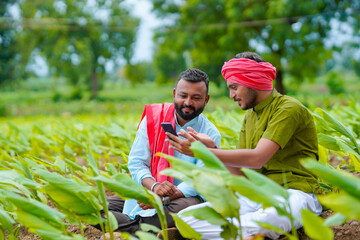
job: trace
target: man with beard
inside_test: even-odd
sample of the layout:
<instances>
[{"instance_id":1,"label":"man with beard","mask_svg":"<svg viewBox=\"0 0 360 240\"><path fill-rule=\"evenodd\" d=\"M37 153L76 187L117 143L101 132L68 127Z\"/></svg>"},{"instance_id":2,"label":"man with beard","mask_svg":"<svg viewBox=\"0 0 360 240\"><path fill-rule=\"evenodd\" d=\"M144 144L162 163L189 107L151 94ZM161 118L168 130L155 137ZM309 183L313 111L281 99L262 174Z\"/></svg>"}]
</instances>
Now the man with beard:
<instances>
[{"instance_id":1,"label":"man with beard","mask_svg":"<svg viewBox=\"0 0 360 240\"><path fill-rule=\"evenodd\" d=\"M290 212L296 220L295 227L300 229L301 223L296 219L301 219L301 209L308 209L317 214L321 214L322 208L315 194L319 192L319 185L316 177L301 165L300 160L306 158L318 159L318 146L316 128L310 111L295 99L278 93L273 87L272 82L276 76L276 68L271 64L263 60L259 55L250 52L238 53L233 59L223 64L222 74L227 83L230 96L243 110L247 110L242 126L237 149L230 150L210 149L234 174L241 174L240 168L252 168L256 170L286 188L289 194L289 200ZM279 215L274 207L263 209L262 205L240 196L239 200L240 206L240 219L243 238L253 240L253 236L260 233L274 240L279 237L278 233L260 227L257 222L267 222L286 232L291 231L291 223L289 219ZM179 213L184 221L190 225L206 239L222 239L221 234L222 230L220 226L215 226L206 221L199 220L193 217L182 216L181 212L193 209L212 205L207 202L185 209ZM189 148L191 142L198 140L209 146L215 145L211 139L203 135L198 134L194 129L188 128L189 132L183 130L178 134L189 140L180 139L168 133L167 135L175 140L167 139L171 143L173 150L192 156L192 153ZM285 201L283 197L278 196L279 201ZM234 218L234 223L238 225L238 221Z\"/></svg>"},{"instance_id":2,"label":"man with beard","mask_svg":"<svg viewBox=\"0 0 360 240\"><path fill-rule=\"evenodd\" d=\"M175 227L174 222L169 212L176 213L189 206L202 203L203 199L199 195L194 188L184 182L164 175L159 175L159 172L171 166L166 159L155 155L158 152L172 155L185 161L203 167L204 165L202 161L182 154L169 148L169 143L165 141L166 137L165 133L161 127L161 122L170 122L175 128L176 132L191 126L196 132L207 134L218 147L220 144L220 133L216 128L202 113L203 110L209 99L208 90L209 79L205 73L197 69L188 69L180 74L175 88L173 91L174 103L154 104L146 106L132 147L129 156L128 167L133 179L140 184L157 194L161 198L166 201L164 209L166 216L168 227ZM140 224L145 223L161 227L159 219L155 209L150 206L139 203L133 199L124 201L116 195L108 198L109 205L109 209L117 219L119 227L116 231L121 232L128 232L133 234L140 229Z\"/></svg>"}]
</instances>

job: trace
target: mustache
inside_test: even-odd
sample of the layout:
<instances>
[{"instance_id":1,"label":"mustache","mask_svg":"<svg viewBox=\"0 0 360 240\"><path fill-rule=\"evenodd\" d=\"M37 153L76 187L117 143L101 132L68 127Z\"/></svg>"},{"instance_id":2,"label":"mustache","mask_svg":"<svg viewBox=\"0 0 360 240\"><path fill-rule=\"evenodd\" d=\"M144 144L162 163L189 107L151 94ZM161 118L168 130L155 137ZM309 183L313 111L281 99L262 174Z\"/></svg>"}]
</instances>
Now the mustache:
<instances>
[{"instance_id":1,"label":"mustache","mask_svg":"<svg viewBox=\"0 0 360 240\"><path fill-rule=\"evenodd\" d=\"M195 111L195 108L192 106L182 105L180 109L186 108L190 108L191 109L194 111Z\"/></svg>"},{"instance_id":2,"label":"mustache","mask_svg":"<svg viewBox=\"0 0 360 240\"><path fill-rule=\"evenodd\" d=\"M240 101L240 98L234 98L234 102L236 102Z\"/></svg>"}]
</instances>

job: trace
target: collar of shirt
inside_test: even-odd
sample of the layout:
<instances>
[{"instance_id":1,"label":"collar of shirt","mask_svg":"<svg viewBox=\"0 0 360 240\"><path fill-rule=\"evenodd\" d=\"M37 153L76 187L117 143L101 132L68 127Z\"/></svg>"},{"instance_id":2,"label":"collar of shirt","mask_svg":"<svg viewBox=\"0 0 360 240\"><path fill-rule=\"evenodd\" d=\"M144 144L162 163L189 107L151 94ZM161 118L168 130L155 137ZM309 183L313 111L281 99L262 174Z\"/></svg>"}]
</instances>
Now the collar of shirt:
<instances>
[{"instance_id":1,"label":"collar of shirt","mask_svg":"<svg viewBox=\"0 0 360 240\"><path fill-rule=\"evenodd\" d=\"M273 89L273 92L265 99L254 107L253 110L256 113L261 113L264 108L271 103L276 96L280 94L275 90L277 89Z\"/></svg>"},{"instance_id":2,"label":"collar of shirt","mask_svg":"<svg viewBox=\"0 0 360 240\"><path fill-rule=\"evenodd\" d=\"M182 129L187 130L186 128L189 126L193 127L191 128L196 128L197 125L199 121L199 117L200 115L196 117L188 122L183 126L181 127L178 122L177 120L176 111L174 112L175 116L175 121L176 129L177 133L179 128L179 130Z\"/></svg>"}]
</instances>

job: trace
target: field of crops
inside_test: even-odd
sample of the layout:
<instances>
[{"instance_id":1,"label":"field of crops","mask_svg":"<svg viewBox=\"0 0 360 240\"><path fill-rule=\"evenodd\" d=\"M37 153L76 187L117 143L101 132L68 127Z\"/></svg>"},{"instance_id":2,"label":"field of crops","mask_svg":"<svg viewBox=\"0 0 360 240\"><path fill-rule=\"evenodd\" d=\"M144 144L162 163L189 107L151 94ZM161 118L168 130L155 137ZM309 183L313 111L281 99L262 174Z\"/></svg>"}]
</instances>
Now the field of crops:
<instances>
[{"instance_id":1,"label":"field of crops","mask_svg":"<svg viewBox=\"0 0 360 240\"><path fill-rule=\"evenodd\" d=\"M45 239L85 239L84 229L89 224L102 223L105 232L111 232L117 227L115 218L107 212L107 221L101 219L98 212L105 206L105 190L111 191L124 198L134 198L156 207L164 220L161 201L157 196L135 183L127 174L127 158L136 130L140 115L133 114L108 115L44 116L1 118L0 124L0 239L17 239L21 226ZM313 239L334 239L334 233L330 227L338 226L350 219L360 220L360 178L353 176L360 172L360 105L354 100L345 106L335 106L328 112L318 108L313 111L318 130L320 159L318 163L312 160L304 160L304 165L318 176L325 194L319 198L323 205L333 210L335 214L324 220L307 211L303 212L304 231ZM226 239L239 236L240 230L227 217L238 217L238 206L235 193L239 191L243 195L266 206L274 206L280 213L294 221L290 213L286 211L288 205L275 201L274 194L288 198L285 189L253 171L245 170L248 179L231 176L221 162L200 144L194 144L193 149L196 156L204 161L208 168L202 169L187 165L174 158L168 158L174 168L165 171L170 175L190 182L214 206L213 210L209 209L192 213L197 216L206 216L212 222L222 226L224 230L223 235ZM218 109L207 114L208 118L217 126L222 135L222 148L235 148L243 114L236 111L223 111ZM197 233L192 231L180 219L175 218L181 233L187 238L202 239ZM147 230L160 231L145 225L142 232L138 232L139 239L155 239L154 235L148 233ZM291 239L298 239L297 233L284 233L272 226L262 222L263 227L272 229L286 235ZM79 225L80 233L76 234L67 230L67 224ZM215 199L210 193L216 189L224 189ZM161 233L167 240L167 231ZM167 228L163 220L163 229Z\"/></svg>"}]
</instances>

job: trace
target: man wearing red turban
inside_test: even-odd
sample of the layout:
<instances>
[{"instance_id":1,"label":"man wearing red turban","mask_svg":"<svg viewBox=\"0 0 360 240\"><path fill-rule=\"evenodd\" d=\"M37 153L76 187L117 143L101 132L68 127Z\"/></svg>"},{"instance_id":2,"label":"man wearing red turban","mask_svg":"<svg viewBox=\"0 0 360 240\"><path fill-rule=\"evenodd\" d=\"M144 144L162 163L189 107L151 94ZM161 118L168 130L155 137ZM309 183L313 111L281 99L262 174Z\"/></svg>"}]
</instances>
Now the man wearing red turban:
<instances>
[{"instance_id":1,"label":"man wearing red turban","mask_svg":"<svg viewBox=\"0 0 360 240\"><path fill-rule=\"evenodd\" d=\"M190 142L199 140L209 147L214 146L211 150L228 168L232 174L241 174L240 168L253 168L279 184L287 188L291 213L297 219L301 219L301 209L308 209L317 214L321 214L322 208L315 194L320 189L316 177L300 164L300 160L304 158L318 159L318 146L316 130L312 115L302 104L293 98L280 94L274 89L272 83L276 76L276 68L262 59L259 55L249 52L244 52L237 55L223 65L221 73L227 82L230 96L243 110L247 110L243 123L238 144L238 149L230 150L221 150L207 137L188 127L188 132L181 130L180 135L187 138L188 143L178 139L168 140L172 145L173 149L191 156L192 152L187 147ZM279 215L274 207L263 209L261 205L242 196L239 198L240 206L241 226L243 237L251 240L255 234L261 233L267 237L275 239L280 236L273 231L261 228L256 221L269 223L287 232L291 230L291 223L289 219ZM199 220L193 217L181 215L182 212L192 209L211 205L207 202L184 209L180 214L182 219L189 224L206 239L220 239L221 227L213 225L206 221ZM295 221L296 228L300 228L302 223ZM285 201L283 198L279 197L279 201ZM167 135L173 138L172 134Z\"/></svg>"}]
</instances>

